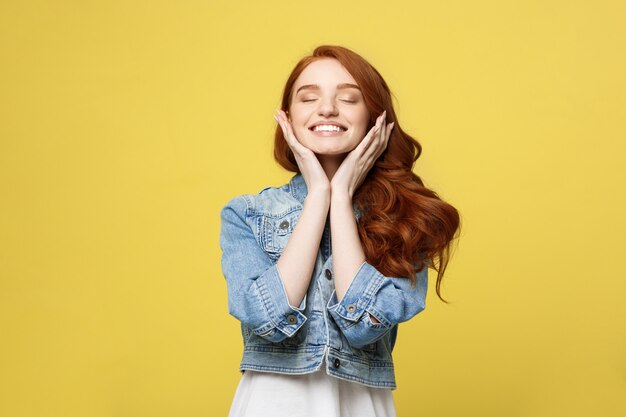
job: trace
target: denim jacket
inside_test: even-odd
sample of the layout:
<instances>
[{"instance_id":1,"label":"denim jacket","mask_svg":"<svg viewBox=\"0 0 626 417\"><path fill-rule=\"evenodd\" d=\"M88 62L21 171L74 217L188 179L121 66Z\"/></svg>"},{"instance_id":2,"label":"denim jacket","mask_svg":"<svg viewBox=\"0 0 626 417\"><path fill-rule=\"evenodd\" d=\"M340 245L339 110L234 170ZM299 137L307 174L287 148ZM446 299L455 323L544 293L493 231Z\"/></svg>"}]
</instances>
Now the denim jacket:
<instances>
[{"instance_id":1,"label":"denim jacket","mask_svg":"<svg viewBox=\"0 0 626 417\"><path fill-rule=\"evenodd\" d=\"M290 374L305 374L318 370L325 363L326 374L372 387L396 389L392 352L397 335L398 323L407 321L424 309L427 288L428 268L424 267L417 275L417 285L413 288L407 278L385 276L366 261L361 264L340 303L334 289L329 217L327 219L309 288L300 305L292 306L289 302L276 263L281 255L302 212L307 189L303 176L296 173L288 183L280 187L267 187L255 194L244 194L232 198L221 210L220 246L222 251L221 265L228 292L228 313L240 321L244 349L239 371L243 373L245 369ZM361 215L355 204L354 212L357 223ZM379 323L372 321L369 314L375 317Z\"/></svg>"}]
</instances>

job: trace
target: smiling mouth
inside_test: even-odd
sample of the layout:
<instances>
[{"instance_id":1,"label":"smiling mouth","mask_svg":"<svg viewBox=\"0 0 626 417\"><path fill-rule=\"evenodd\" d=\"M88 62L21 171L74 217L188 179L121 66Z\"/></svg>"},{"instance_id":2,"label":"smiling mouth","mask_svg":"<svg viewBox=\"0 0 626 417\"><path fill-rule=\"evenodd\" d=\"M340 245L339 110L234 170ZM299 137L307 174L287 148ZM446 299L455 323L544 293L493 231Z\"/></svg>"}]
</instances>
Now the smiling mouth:
<instances>
[{"instance_id":1,"label":"smiling mouth","mask_svg":"<svg viewBox=\"0 0 626 417\"><path fill-rule=\"evenodd\" d=\"M339 131L337 130L311 130L312 134L317 137L336 137L343 136L346 131L344 130Z\"/></svg>"},{"instance_id":2,"label":"smiling mouth","mask_svg":"<svg viewBox=\"0 0 626 417\"><path fill-rule=\"evenodd\" d=\"M319 125L308 129L310 130L317 133L322 132L341 133L346 131L347 129L343 128L343 127L327 125Z\"/></svg>"}]
</instances>

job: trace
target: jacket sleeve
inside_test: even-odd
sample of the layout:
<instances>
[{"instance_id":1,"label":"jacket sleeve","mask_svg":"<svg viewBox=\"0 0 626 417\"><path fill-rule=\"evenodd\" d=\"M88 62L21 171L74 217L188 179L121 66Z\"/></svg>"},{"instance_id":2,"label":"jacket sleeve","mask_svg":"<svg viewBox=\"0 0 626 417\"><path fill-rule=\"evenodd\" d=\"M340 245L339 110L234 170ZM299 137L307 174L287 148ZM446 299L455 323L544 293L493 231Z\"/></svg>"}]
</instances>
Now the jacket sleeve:
<instances>
[{"instance_id":1,"label":"jacket sleeve","mask_svg":"<svg viewBox=\"0 0 626 417\"><path fill-rule=\"evenodd\" d=\"M221 211L220 245L222 253L221 263L223 274L226 280L228 293L228 310L230 314L252 329L254 334L276 343L294 335L308 318L302 313L306 305L306 294L299 308L289 304L283 283L276 265L258 243L253 231L246 221L246 215L248 211L248 200L242 195L231 199Z\"/></svg>"},{"instance_id":2,"label":"jacket sleeve","mask_svg":"<svg viewBox=\"0 0 626 417\"><path fill-rule=\"evenodd\" d=\"M428 268L425 267L416 274L416 286L412 287L409 279L385 276L365 260L361 265L342 299L339 303L334 289L327 305L327 309L350 344L356 348L361 348L376 341L382 337L394 326L398 323L407 321L426 308L425 302L428 280ZM369 313L380 322L375 324L370 318Z\"/></svg>"}]
</instances>

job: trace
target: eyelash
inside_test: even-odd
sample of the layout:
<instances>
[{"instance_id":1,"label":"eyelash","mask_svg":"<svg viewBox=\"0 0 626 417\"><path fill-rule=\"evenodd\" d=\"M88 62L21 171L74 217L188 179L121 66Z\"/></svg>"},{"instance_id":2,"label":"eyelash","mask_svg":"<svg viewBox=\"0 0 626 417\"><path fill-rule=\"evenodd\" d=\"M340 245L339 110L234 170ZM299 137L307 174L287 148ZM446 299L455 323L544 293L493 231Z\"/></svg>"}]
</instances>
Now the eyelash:
<instances>
[{"instance_id":1,"label":"eyelash","mask_svg":"<svg viewBox=\"0 0 626 417\"><path fill-rule=\"evenodd\" d=\"M352 104L357 102L358 101L350 100L340 100L348 103L352 103ZM311 99L307 100L302 100L302 102L308 102L316 100L314 99Z\"/></svg>"}]
</instances>

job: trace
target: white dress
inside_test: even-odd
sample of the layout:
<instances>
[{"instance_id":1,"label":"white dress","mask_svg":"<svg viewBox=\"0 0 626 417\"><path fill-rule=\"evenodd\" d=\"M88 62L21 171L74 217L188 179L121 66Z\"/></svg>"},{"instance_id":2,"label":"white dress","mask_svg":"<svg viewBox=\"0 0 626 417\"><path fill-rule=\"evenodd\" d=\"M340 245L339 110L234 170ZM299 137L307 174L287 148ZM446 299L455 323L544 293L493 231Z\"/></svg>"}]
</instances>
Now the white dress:
<instances>
[{"instance_id":1,"label":"white dress","mask_svg":"<svg viewBox=\"0 0 626 417\"><path fill-rule=\"evenodd\" d=\"M283 374L246 370L242 376L235 393L228 417L396 417L391 388L375 388L337 378L327 374L324 363L319 370L308 374Z\"/></svg>"}]
</instances>

